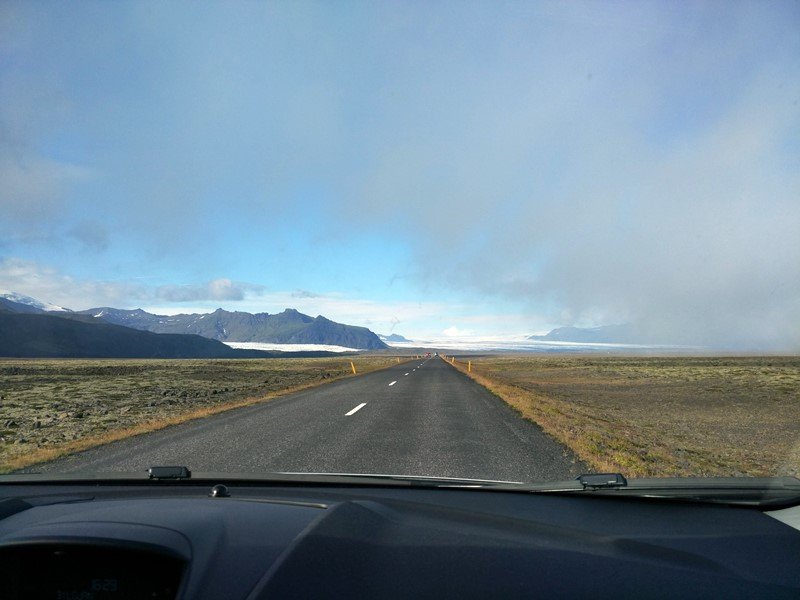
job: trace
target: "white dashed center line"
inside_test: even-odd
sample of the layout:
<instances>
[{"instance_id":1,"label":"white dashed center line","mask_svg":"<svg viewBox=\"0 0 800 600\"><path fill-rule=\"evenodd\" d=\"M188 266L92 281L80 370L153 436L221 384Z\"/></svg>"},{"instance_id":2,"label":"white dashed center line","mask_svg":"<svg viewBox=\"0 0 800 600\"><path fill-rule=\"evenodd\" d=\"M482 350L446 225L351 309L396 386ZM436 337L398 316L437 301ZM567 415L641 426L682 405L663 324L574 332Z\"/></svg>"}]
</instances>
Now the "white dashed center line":
<instances>
[{"instance_id":1,"label":"white dashed center line","mask_svg":"<svg viewBox=\"0 0 800 600\"><path fill-rule=\"evenodd\" d=\"M345 416L350 416L354 414L366 405L366 403L361 403L346 414Z\"/></svg>"},{"instance_id":2,"label":"white dashed center line","mask_svg":"<svg viewBox=\"0 0 800 600\"><path fill-rule=\"evenodd\" d=\"M396 384L398 382L394 381L391 381L393 382L389 383L389 386L392 386Z\"/></svg>"},{"instance_id":3,"label":"white dashed center line","mask_svg":"<svg viewBox=\"0 0 800 600\"><path fill-rule=\"evenodd\" d=\"M409 374L407 371L404 375L404 376L408 376Z\"/></svg>"}]
</instances>

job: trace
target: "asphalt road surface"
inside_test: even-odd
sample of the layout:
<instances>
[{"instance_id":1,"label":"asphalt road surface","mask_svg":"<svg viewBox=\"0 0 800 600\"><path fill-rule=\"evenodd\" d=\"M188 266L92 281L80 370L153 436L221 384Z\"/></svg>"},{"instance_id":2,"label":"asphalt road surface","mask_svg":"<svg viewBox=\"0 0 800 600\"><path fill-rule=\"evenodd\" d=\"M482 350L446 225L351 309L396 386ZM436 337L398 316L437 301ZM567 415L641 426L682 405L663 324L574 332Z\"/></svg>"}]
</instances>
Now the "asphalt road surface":
<instances>
[{"instance_id":1,"label":"asphalt road surface","mask_svg":"<svg viewBox=\"0 0 800 600\"><path fill-rule=\"evenodd\" d=\"M195 471L232 472L274 472L359 473L438 476L515 481L546 481L570 478L585 469L567 449L542 432L536 425L523 419L504 402L438 358L402 363L393 367L285 396L265 403L233 410L85 451L26 471L73 472L143 471L154 465L184 465Z\"/></svg>"}]
</instances>

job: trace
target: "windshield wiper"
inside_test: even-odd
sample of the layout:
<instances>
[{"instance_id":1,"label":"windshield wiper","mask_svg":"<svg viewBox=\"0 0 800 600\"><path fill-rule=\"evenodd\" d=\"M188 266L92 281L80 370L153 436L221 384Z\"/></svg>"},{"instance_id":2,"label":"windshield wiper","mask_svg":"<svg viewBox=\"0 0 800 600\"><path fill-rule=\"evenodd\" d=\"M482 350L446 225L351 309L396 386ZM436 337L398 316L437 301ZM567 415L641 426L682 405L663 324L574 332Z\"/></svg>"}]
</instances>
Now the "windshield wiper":
<instances>
[{"instance_id":1,"label":"windshield wiper","mask_svg":"<svg viewBox=\"0 0 800 600\"><path fill-rule=\"evenodd\" d=\"M599 474L582 474L575 479L582 484L584 489L600 489L619 488L627 486L627 480L621 473L603 473Z\"/></svg>"},{"instance_id":2,"label":"windshield wiper","mask_svg":"<svg viewBox=\"0 0 800 600\"><path fill-rule=\"evenodd\" d=\"M313 474L307 473L274 473L264 477L256 477L254 482L267 481L276 485L352 485L499 491L551 494L579 494L621 496L651 499L673 500L771 508L800 504L800 479L792 477L770 477L762 478L742 477L720 478L645 478L628 480L622 473L593 473L583 474L572 480L557 482L536 483L424 476L332 473ZM237 482L237 478L230 478L230 482Z\"/></svg>"},{"instance_id":3,"label":"windshield wiper","mask_svg":"<svg viewBox=\"0 0 800 600\"><path fill-rule=\"evenodd\" d=\"M724 477L648 478L626 479L622 474L584 474L573 480L540 484L498 485L491 488L536 493L607 495L655 499L675 500L768 508L786 507L800 504L800 479L793 477Z\"/></svg>"},{"instance_id":4,"label":"windshield wiper","mask_svg":"<svg viewBox=\"0 0 800 600\"><path fill-rule=\"evenodd\" d=\"M519 482L408 475L345 473L270 472L266 473L193 472L184 466L153 466L145 471L131 472L82 472L60 473L22 472L0 475L0 484L16 484L27 483L42 484L50 482L55 483L129 483L134 484L152 482L199 484L217 482L243 484L250 483L258 485L372 485L406 487L455 487L474 488L523 485Z\"/></svg>"},{"instance_id":5,"label":"windshield wiper","mask_svg":"<svg viewBox=\"0 0 800 600\"><path fill-rule=\"evenodd\" d=\"M153 467L146 472L84 473L24 473L0 475L0 484L18 484L77 483L134 485L148 482L165 485L176 484L197 485L214 484L269 486L291 486L396 487L473 490L541 494L592 495L710 503L763 508L781 508L800 504L800 480L794 477L662 478L627 479L620 473L594 473L584 474L572 480L538 483L405 475L335 473L292 473L280 472L256 474L248 473L191 473L187 467Z\"/></svg>"}]
</instances>

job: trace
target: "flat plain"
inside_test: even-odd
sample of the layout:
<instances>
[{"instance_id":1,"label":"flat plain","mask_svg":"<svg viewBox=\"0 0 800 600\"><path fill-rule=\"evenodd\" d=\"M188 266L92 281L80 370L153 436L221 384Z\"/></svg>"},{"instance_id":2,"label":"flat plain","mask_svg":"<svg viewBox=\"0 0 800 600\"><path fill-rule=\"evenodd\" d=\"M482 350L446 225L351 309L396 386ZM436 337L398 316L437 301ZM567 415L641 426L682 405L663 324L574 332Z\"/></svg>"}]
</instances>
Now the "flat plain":
<instances>
[{"instance_id":1,"label":"flat plain","mask_svg":"<svg viewBox=\"0 0 800 600\"><path fill-rule=\"evenodd\" d=\"M0 359L0 473L56 458L62 455L238 407L265 401L280 395L352 376L350 361L354 362L358 375L398 363L398 357L379 355L351 357L229 360L108 360Z\"/></svg>"},{"instance_id":2,"label":"flat plain","mask_svg":"<svg viewBox=\"0 0 800 600\"><path fill-rule=\"evenodd\" d=\"M578 457L598 471L618 471L631 476L757 476L800 474L800 357L656 357L520 355L475 357L471 359L472 372L467 373L519 411L522 416L539 424L545 432L572 449ZM455 366L466 373L469 366L466 357L455 361Z\"/></svg>"},{"instance_id":3,"label":"flat plain","mask_svg":"<svg viewBox=\"0 0 800 600\"><path fill-rule=\"evenodd\" d=\"M472 357L470 373L466 356L453 365L475 379L571 451L595 471L619 471L631 476L673 476L800 475L800 357L637 357L582 355L510 355ZM0 360L0 472L17 469L102 444L265 400L352 375L349 356L311 359L222 360ZM359 374L397 364L396 356L376 355L353 358Z\"/></svg>"}]
</instances>

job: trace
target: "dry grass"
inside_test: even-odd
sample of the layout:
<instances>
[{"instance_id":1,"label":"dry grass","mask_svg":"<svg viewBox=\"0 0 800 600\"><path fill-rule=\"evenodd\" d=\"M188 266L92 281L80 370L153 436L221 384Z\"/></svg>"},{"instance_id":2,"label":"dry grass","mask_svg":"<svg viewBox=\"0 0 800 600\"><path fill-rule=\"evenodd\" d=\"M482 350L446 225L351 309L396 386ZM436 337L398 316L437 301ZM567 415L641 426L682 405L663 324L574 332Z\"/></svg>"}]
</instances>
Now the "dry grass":
<instances>
[{"instance_id":1,"label":"dry grass","mask_svg":"<svg viewBox=\"0 0 800 600\"><path fill-rule=\"evenodd\" d=\"M471 376L576 453L583 460L597 470L620 471L632 476L667 476L800 475L800 357L612 357L535 355L473 358ZM467 363L457 361L455 366L466 373Z\"/></svg>"},{"instance_id":2,"label":"dry grass","mask_svg":"<svg viewBox=\"0 0 800 600\"><path fill-rule=\"evenodd\" d=\"M352 375L349 358L232 360L0 360L0 472L6 472L106 443L273 398ZM395 364L399 358L383 355L353 357L358 374L362 374Z\"/></svg>"}]
</instances>

